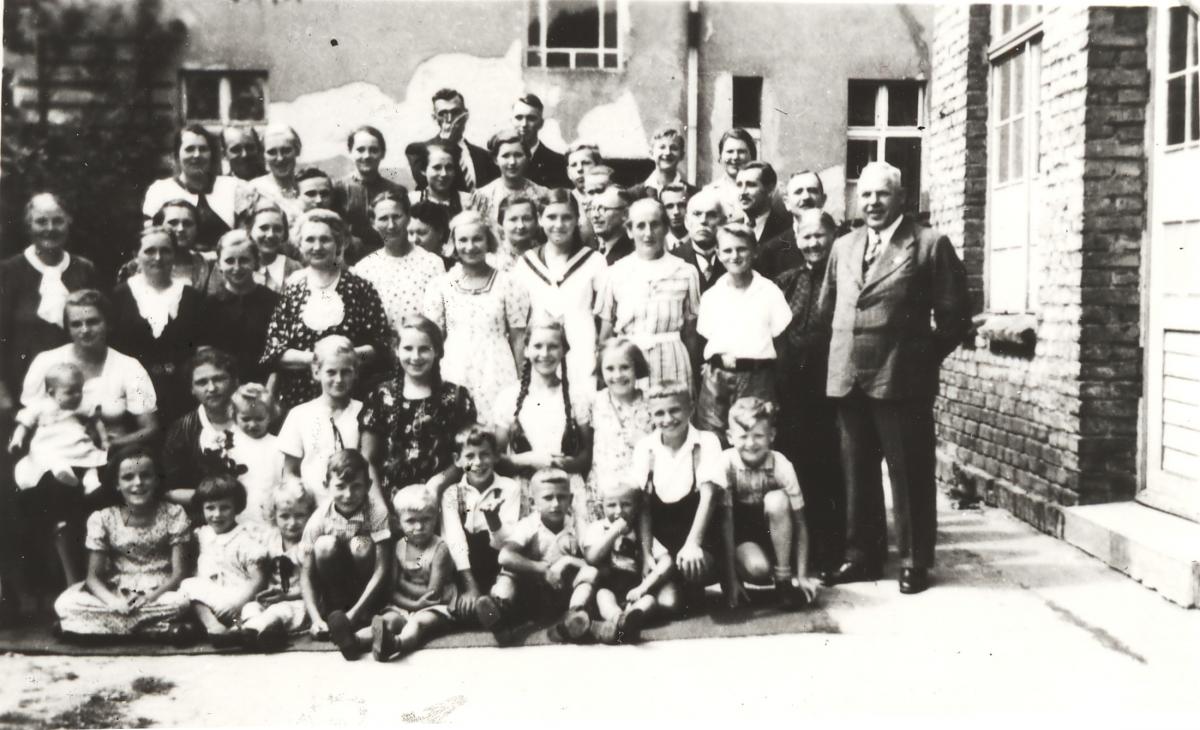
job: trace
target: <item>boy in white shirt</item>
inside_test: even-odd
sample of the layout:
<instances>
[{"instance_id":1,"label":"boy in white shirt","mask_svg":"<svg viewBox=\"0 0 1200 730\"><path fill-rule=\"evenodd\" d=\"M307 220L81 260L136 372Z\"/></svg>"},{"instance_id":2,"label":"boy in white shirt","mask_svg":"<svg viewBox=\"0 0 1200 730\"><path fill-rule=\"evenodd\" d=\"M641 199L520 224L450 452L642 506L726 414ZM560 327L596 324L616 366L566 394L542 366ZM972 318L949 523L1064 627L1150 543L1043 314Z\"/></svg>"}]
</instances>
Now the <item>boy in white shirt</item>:
<instances>
[{"instance_id":1,"label":"boy in white shirt","mask_svg":"<svg viewBox=\"0 0 1200 730\"><path fill-rule=\"evenodd\" d=\"M701 297L697 326L698 333L706 339L696 417L698 427L718 434L724 446L728 446L725 430L729 406L739 398L751 396L770 401L775 399L776 338L782 335L791 320L792 312L784 296L776 285L753 270L757 247L754 231L740 222L723 225L718 231L717 256L727 271Z\"/></svg>"}]
</instances>

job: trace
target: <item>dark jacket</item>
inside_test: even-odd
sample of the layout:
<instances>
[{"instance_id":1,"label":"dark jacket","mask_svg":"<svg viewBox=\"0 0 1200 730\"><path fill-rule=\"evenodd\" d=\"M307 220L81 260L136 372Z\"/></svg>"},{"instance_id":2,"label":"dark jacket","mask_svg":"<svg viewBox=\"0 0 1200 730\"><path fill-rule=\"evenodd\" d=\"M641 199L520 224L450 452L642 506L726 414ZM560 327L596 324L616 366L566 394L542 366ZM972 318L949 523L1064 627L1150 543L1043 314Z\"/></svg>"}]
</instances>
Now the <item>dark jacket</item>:
<instances>
[{"instance_id":1,"label":"dark jacket","mask_svg":"<svg viewBox=\"0 0 1200 730\"><path fill-rule=\"evenodd\" d=\"M485 185L500 176L500 171L486 149L477 146L467 141L466 145L470 153L475 175L475 187L468 187L460 174L456 180L456 189L465 192L471 192ZM427 140L422 144L410 144L405 151L409 164L411 173L417 190L421 190L426 187L427 183L424 171L428 157L424 144L445 141L436 136Z\"/></svg>"},{"instance_id":2,"label":"dark jacket","mask_svg":"<svg viewBox=\"0 0 1200 730\"><path fill-rule=\"evenodd\" d=\"M541 143L532 156L525 175L531 181L548 188L571 188L572 184L567 176L565 156L553 150Z\"/></svg>"},{"instance_id":3,"label":"dark jacket","mask_svg":"<svg viewBox=\"0 0 1200 730\"><path fill-rule=\"evenodd\" d=\"M689 237L683 240L680 247L670 252L695 267L700 278L701 293L708 290L719 277L725 273L725 266L714 256L713 264L707 276L701 269L697 261L697 256Z\"/></svg>"}]
</instances>

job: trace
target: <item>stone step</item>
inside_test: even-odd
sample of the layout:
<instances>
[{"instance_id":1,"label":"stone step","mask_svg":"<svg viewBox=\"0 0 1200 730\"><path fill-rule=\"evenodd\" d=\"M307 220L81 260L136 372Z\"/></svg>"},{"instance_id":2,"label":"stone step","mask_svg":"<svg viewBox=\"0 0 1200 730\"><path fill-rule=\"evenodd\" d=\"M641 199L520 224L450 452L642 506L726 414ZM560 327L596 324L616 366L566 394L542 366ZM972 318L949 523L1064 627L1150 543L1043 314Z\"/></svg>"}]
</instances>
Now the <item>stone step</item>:
<instances>
[{"instance_id":1,"label":"stone step","mask_svg":"<svg viewBox=\"0 0 1200 730\"><path fill-rule=\"evenodd\" d=\"M1071 507L1063 509L1063 539L1074 546L1100 559L1110 566L1154 589L1170 600L1187 608L1200 606L1200 524L1133 502Z\"/></svg>"}]
</instances>

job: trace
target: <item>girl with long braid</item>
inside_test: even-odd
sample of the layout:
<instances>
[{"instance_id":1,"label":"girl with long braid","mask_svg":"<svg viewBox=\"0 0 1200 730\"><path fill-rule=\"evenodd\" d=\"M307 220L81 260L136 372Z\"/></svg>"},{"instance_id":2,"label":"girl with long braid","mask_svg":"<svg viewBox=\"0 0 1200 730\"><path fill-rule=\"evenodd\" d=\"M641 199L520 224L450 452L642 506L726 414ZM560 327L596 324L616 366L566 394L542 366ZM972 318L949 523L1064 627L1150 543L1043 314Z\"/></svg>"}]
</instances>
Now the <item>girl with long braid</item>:
<instances>
[{"instance_id":1,"label":"girl with long braid","mask_svg":"<svg viewBox=\"0 0 1200 730\"><path fill-rule=\"evenodd\" d=\"M535 317L530 323L520 384L501 391L493 409L498 444L502 455L500 470L519 478L528 512L532 509L532 498L529 492L529 479L535 471L548 468L562 469L571 475L572 507L577 530L592 521L587 508L584 478L590 465L592 436L586 399L572 392L568 368L561 367L568 350L566 335L561 321Z\"/></svg>"},{"instance_id":2,"label":"girl with long braid","mask_svg":"<svg viewBox=\"0 0 1200 730\"><path fill-rule=\"evenodd\" d=\"M428 484L440 498L443 488L461 479L461 472L455 464L455 436L464 428L475 423L477 416L475 404L465 387L442 379L440 365L445 350L441 332L435 323L418 314L402 317L397 328L396 356L401 368L394 376L378 386L366 400L359 417L362 453L369 463L372 483L389 502L396 490L415 483Z\"/></svg>"}]
</instances>

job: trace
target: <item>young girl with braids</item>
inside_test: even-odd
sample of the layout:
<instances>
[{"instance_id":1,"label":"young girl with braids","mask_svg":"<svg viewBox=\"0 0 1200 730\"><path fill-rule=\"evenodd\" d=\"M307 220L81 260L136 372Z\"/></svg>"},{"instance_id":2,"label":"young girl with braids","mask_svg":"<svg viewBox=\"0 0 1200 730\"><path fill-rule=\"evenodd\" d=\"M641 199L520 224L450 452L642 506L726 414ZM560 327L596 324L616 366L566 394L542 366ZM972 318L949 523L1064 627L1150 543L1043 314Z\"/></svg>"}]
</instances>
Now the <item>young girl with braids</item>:
<instances>
[{"instance_id":1,"label":"young girl with braids","mask_svg":"<svg viewBox=\"0 0 1200 730\"><path fill-rule=\"evenodd\" d=\"M400 369L393 377L382 383L368 396L360 415L361 449L370 466L371 480L375 489L389 501L396 491L411 484L427 484L439 497L446 486L459 480L462 471L455 465L455 438L460 430L476 422L477 416L475 404L467 390L459 385L442 379L440 365L445 350L441 332L436 324L423 316L409 315L398 323L396 353Z\"/></svg>"},{"instance_id":2,"label":"young girl with braids","mask_svg":"<svg viewBox=\"0 0 1200 730\"><path fill-rule=\"evenodd\" d=\"M530 322L520 385L501 391L494 408L498 444L503 455L501 459L502 470L512 474L521 482L528 513L532 508L532 497L529 492L529 478L537 469L560 468L571 476L572 508L576 528L580 530L591 521L586 504L586 491L583 478L590 464L592 436L585 399L572 392L567 368L560 368L568 348L563 326L558 320L536 319Z\"/></svg>"}]
</instances>

